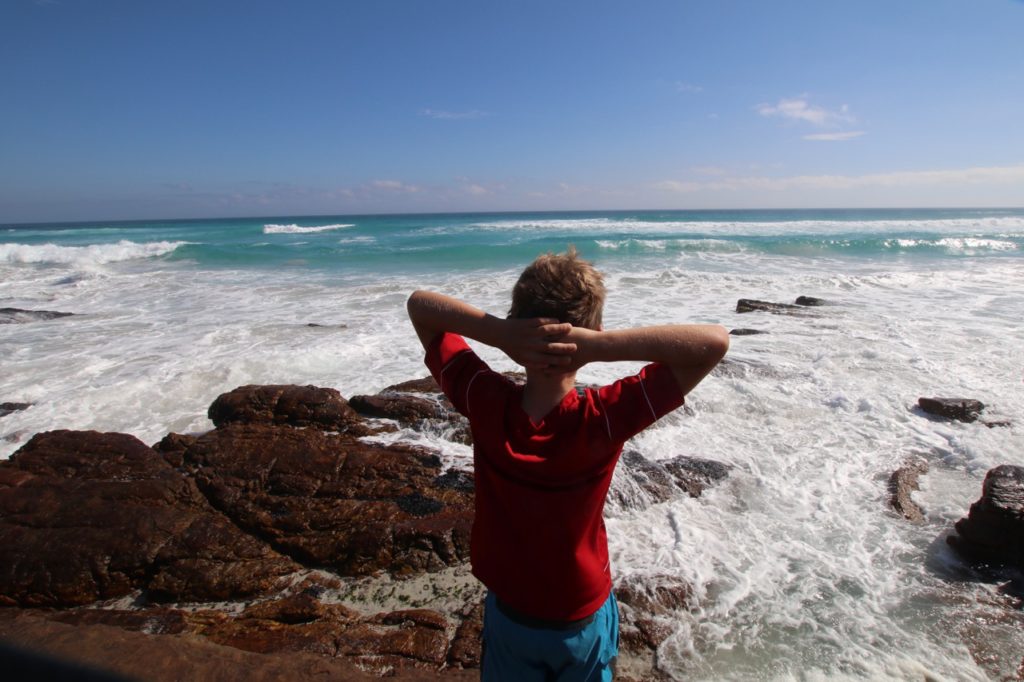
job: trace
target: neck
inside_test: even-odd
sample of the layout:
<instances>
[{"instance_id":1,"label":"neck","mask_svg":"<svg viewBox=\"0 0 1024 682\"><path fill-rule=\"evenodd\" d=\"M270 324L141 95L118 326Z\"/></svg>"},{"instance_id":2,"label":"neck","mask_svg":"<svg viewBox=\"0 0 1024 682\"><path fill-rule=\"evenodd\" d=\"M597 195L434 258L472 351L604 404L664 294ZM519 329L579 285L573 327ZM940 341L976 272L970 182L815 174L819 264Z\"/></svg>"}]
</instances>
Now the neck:
<instances>
[{"instance_id":1,"label":"neck","mask_svg":"<svg viewBox=\"0 0 1024 682\"><path fill-rule=\"evenodd\" d=\"M556 406L561 403L566 394L575 388L576 372L553 374L549 374L542 371L532 370L527 370L527 381L523 392L522 407L529 417L536 422L541 420Z\"/></svg>"}]
</instances>

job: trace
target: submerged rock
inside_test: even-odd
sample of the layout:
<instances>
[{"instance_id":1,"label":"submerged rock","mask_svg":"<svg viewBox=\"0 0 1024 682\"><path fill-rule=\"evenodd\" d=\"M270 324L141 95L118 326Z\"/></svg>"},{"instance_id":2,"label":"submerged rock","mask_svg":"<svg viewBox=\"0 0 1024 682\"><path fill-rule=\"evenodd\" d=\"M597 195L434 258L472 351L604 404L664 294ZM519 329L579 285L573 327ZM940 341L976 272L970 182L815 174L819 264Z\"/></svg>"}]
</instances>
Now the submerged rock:
<instances>
[{"instance_id":1,"label":"submerged rock","mask_svg":"<svg viewBox=\"0 0 1024 682\"><path fill-rule=\"evenodd\" d=\"M33 405L33 403L3 402L5 403L0 403L0 417L3 417L17 411L21 411L27 409Z\"/></svg>"},{"instance_id":2,"label":"submerged rock","mask_svg":"<svg viewBox=\"0 0 1024 682\"><path fill-rule=\"evenodd\" d=\"M730 331L730 335L739 336L744 336L764 334L770 333L766 331L748 328L738 328Z\"/></svg>"},{"instance_id":3,"label":"submerged rock","mask_svg":"<svg viewBox=\"0 0 1024 682\"><path fill-rule=\"evenodd\" d=\"M981 499L971 505L968 516L955 524L956 535L950 535L946 541L971 562L999 566L1008 566L1024 570L1024 466L1002 465L989 470L984 481Z\"/></svg>"},{"instance_id":4,"label":"submerged rock","mask_svg":"<svg viewBox=\"0 0 1024 682\"><path fill-rule=\"evenodd\" d=\"M0 324L25 323L55 319L74 315L72 313L41 310L26 310L15 308L0 308Z\"/></svg>"},{"instance_id":5,"label":"submerged rock","mask_svg":"<svg viewBox=\"0 0 1024 682\"><path fill-rule=\"evenodd\" d=\"M799 306L812 307L827 305L828 303L826 300L819 298L807 296L800 296L795 300L795 304Z\"/></svg>"},{"instance_id":6,"label":"submerged rock","mask_svg":"<svg viewBox=\"0 0 1024 682\"><path fill-rule=\"evenodd\" d=\"M624 452L613 476L607 499L611 506L623 510L636 511L684 495L699 497L705 489L727 477L731 467L725 464L711 460L682 456L666 460L650 460L631 450Z\"/></svg>"},{"instance_id":7,"label":"submerged rock","mask_svg":"<svg viewBox=\"0 0 1024 682\"><path fill-rule=\"evenodd\" d=\"M918 401L919 408L929 414L947 419L956 420L968 423L976 422L985 405L976 399L952 398L931 398L921 397Z\"/></svg>"},{"instance_id":8,"label":"submerged rock","mask_svg":"<svg viewBox=\"0 0 1024 682\"><path fill-rule=\"evenodd\" d=\"M927 462L923 460L917 460L909 463L893 472L889 480L890 498L890 505L905 518L916 523L924 522L924 511L912 500L912 492L919 490L918 480L920 476L926 474L929 469Z\"/></svg>"},{"instance_id":9,"label":"submerged rock","mask_svg":"<svg viewBox=\"0 0 1024 682\"><path fill-rule=\"evenodd\" d=\"M784 314L798 312L802 310L802 306L790 304L778 303L764 301L751 299L739 299L736 308L736 313L743 313L759 311L780 314Z\"/></svg>"}]
</instances>

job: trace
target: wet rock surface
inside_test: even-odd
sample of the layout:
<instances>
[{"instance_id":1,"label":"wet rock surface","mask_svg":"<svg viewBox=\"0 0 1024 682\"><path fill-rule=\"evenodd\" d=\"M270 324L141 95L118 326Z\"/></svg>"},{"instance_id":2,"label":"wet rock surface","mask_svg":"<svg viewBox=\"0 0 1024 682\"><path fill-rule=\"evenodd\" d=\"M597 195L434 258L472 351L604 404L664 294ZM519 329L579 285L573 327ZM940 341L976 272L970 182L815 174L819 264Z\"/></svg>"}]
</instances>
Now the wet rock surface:
<instances>
[{"instance_id":1,"label":"wet rock surface","mask_svg":"<svg viewBox=\"0 0 1024 682\"><path fill-rule=\"evenodd\" d=\"M956 534L948 537L947 541L969 562L996 567L1005 566L1024 571L1024 466L1002 465L989 470L984 481L981 498L971 505L968 516L955 524Z\"/></svg>"},{"instance_id":2,"label":"wet rock surface","mask_svg":"<svg viewBox=\"0 0 1024 682\"><path fill-rule=\"evenodd\" d=\"M924 511L912 500L912 492L919 490L918 477L927 473L929 469L927 462L919 459L908 463L896 470L891 476L889 481L890 499L891 506L906 519L919 524L925 520Z\"/></svg>"},{"instance_id":3,"label":"wet rock surface","mask_svg":"<svg viewBox=\"0 0 1024 682\"><path fill-rule=\"evenodd\" d=\"M121 596L143 588L156 600L202 601L223 599L268 592L282 575L295 570L298 566L260 541L238 530L229 520L212 508L193 482L176 471L155 452L130 435L91 432L57 431L36 435L8 460L0 463L0 599L0 604L27 606L72 606Z\"/></svg>"},{"instance_id":4,"label":"wet rock surface","mask_svg":"<svg viewBox=\"0 0 1024 682\"><path fill-rule=\"evenodd\" d=\"M794 303L799 306L810 307L823 306L829 303L825 300L820 298L808 296L798 296Z\"/></svg>"},{"instance_id":5,"label":"wet rock surface","mask_svg":"<svg viewBox=\"0 0 1024 682\"><path fill-rule=\"evenodd\" d=\"M761 312L766 312L778 314L787 314L798 313L804 308L798 305L772 302L752 299L739 299L736 308L736 313Z\"/></svg>"},{"instance_id":6,"label":"wet rock surface","mask_svg":"<svg viewBox=\"0 0 1024 682\"><path fill-rule=\"evenodd\" d=\"M686 456L679 456L664 460L649 460L636 451L625 451L614 474L607 498L610 508L625 511L637 511L668 500L684 496L699 497L704 490L726 478L731 467L716 461Z\"/></svg>"},{"instance_id":7,"label":"wet rock surface","mask_svg":"<svg viewBox=\"0 0 1024 682\"><path fill-rule=\"evenodd\" d=\"M362 436L367 430L359 417L337 390L312 386L269 385L265 386L248 385L219 396L208 409L208 416L217 428L232 423L288 425L303 427L314 427L331 431L346 432L350 430Z\"/></svg>"},{"instance_id":8,"label":"wet rock surface","mask_svg":"<svg viewBox=\"0 0 1024 682\"><path fill-rule=\"evenodd\" d=\"M934 398L920 397L917 404L921 410L928 414L946 419L972 423L976 421L985 407L983 403L975 399L957 398Z\"/></svg>"},{"instance_id":9,"label":"wet rock surface","mask_svg":"<svg viewBox=\"0 0 1024 682\"><path fill-rule=\"evenodd\" d=\"M729 333L734 336L748 336L764 334L770 333L769 332L761 330L749 328L735 328L737 329L732 329Z\"/></svg>"},{"instance_id":10,"label":"wet rock surface","mask_svg":"<svg viewBox=\"0 0 1024 682\"><path fill-rule=\"evenodd\" d=\"M22 411L32 406L32 403L8 402L0 403L0 417L3 417L17 411Z\"/></svg>"},{"instance_id":11,"label":"wet rock surface","mask_svg":"<svg viewBox=\"0 0 1024 682\"><path fill-rule=\"evenodd\" d=\"M350 397L349 404L354 410L364 417L390 419L398 422L401 426L443 434L447 439L468 445L473 444L468 420L456 411L450 401L443 394L432 377L425 377L387 387L374 395L358 395Z\"/></svg>"},{"instance_id":12,"label":"wet rock surface","mask_svg":"<svg viewBox=\"0 0 1024 682\"><path fill-rule=\"evenodd\" d=\"M74 313L40 310L27 310L15 308L0 308L0 324L8 324L27 323L39 321L43 321L72 316Z\"/></svg>"}]
</instances>

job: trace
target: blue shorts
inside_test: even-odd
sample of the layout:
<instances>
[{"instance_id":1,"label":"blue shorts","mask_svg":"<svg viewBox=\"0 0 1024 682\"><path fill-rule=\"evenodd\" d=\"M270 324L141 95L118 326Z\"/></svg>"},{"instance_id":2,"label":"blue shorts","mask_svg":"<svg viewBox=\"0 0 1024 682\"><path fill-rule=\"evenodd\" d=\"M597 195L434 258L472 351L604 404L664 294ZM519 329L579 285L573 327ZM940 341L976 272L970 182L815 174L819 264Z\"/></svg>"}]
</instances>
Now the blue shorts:
<instances>
[{"instance_id":1,"label":"blue shorts","mask_svg":"<svg viewBox=\"0 0 1024 682\"><path fill-rule=\"evenodd\" d=\"M485 602L483 638L484 649L481 678L487 682L570 681L611 681L613 673L612 666L618 654L619 626L619 613L614 594L610 594L591 622L578 629L549 629L525 625L511 618L498 607L494 593L488 592Z\"/></svg>"}]
</instances>

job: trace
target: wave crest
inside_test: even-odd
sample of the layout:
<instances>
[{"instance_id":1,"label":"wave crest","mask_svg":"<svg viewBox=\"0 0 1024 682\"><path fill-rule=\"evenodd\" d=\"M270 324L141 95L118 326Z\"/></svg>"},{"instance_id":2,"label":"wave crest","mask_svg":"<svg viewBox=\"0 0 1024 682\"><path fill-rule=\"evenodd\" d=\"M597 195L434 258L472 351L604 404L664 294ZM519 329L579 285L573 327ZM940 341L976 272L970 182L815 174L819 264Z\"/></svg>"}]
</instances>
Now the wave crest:
<instances>
[{"instance_id":1,"label":"wave crest","mask_svg":"<svg viewBox=\"0 0 1024 682\"><path fill-rule=\"evenodd\" d=\"M190 243L182 241L168 241L140 243L123 240L116 243L81 246L61 246L50 243L35 245L15 243L0 244L0 262L12 264L39 264L46 263L75 265L80 266L99 265L117 262L158 257L171 253L181 246Z\"/></svg>"},{"instance_id":2,"label":"wave crest","mask_svg":"<svg viewBox=\"0 0 1024 682\"><path fill-rule=\"evenodd\" d=\"M263 230L263 234L299 234L314 233L346 228L354 227L354 224L335 224L319 226L302 226L295 224L284 225L272 224L265 224Z\"/></svg>"}]
</instances>

